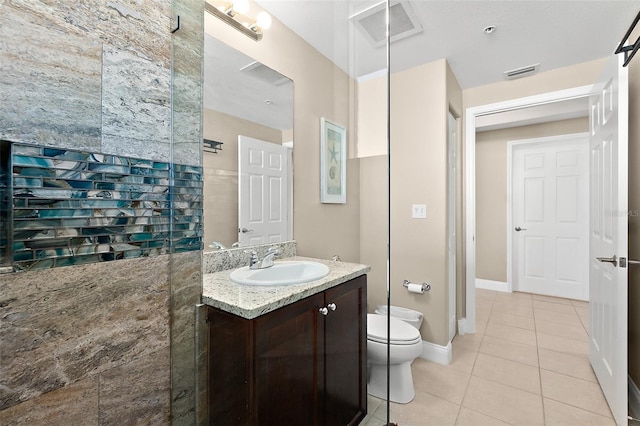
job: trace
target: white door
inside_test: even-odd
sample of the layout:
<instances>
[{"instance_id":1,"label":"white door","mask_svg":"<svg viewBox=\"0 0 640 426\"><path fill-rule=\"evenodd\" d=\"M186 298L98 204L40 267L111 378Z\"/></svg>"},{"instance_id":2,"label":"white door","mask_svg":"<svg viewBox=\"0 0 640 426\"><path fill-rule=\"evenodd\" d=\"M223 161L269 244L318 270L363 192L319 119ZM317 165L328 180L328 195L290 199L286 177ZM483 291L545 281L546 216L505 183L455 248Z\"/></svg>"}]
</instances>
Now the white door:
<instances>
[{"instance_id":1,"label":"white door","mask_svg":"<svg viewBox=\"0 0 640 426\"><path fill-rule=\"evenodd\" d=\"M616 421L620 425L627 425L627 330L628 326L627 307L627 271L626 266L628 235L628 85L627 69L621 66L623 55L610 60L595 86L595 92L590 101L591 206L589 275L590 287L590 361Z\"/></svg>"},{"instance_id":2,"label":"white door","mask_svg":"<svg viewBox=\"0 0 640 426\"><path fill-rule=\"evenodd\" d=\"M239 217L238 240L242 246L273 243L288 240L288 225L289 205L288 200L289 156L287 147L240 135L238 139L239 187L238 203Z\"/></svg>"},{"instance_id":3,"label":"white door","mask_svg":"<svg viewBox=\"0 0 640 426\"><path fill-rule=\"evenodd\" d=\"M513 290L588 301L588 268L589 144L588 134L576 134L509 143L512 150L512 221L513 227L510 231L512 240L514 268Z\"/></svg>"}]
</instances>

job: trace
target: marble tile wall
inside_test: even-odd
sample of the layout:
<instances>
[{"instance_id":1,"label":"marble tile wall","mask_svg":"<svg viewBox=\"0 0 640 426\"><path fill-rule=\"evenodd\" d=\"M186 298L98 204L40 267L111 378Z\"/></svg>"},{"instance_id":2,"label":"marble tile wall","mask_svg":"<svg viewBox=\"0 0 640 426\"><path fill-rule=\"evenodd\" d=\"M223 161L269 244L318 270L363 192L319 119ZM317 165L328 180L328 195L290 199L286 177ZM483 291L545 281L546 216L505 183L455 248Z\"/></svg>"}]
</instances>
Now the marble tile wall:
<instances>
[{"instance_id":1,"label":"marble tile wall","mask_svg":"<svg viewBox=\"0 0 640 426\"><path fill-rule=\"evenodd\" d=\"M193 0L159 0L155 1L117 0L112 1L86 0L79 4L61 0L42 2L8 0L3 2L3 12L0 16L1 39L0 44L0 96L11 101L0 104L0 139L166 161L171 155L171 120L171 78L177 79L183 101L179 102L173 117L179 139L189 146L173 153L177 163L200 165L201 124L199 96L193 96L201 91L201 65L192 58L201 54L202 4ZM173 2L180 6L181 18L190 31L183 31L176 63L182 61L181 70L173 76L171 71L172 7Z\"/></svg>"},{"instance_id":2,"label":"marble tile wall","mask_svg":"<svg viewBox=\"0 0 640 426\"><path fill-rule=\"evenodd\" d=\"M118 268L110 267L111 262L10 274L2 276L2 295L0 299L0 424L23 424L40 419L56 418L65 419L66 424L92 424L91 419L100 419L99 424L133 424L135 419L168 419L170 410L169 327L169 255L118 261ZM74 416L87 416L87 421L73 422ZM76 395L85 395L86 399L77 399Z\"/></svg>"},{"instance_id":3,"label":"marble tile wall","mask_svg":"<svg viewBox=\"0 0 640 426\"><path fill-rule=\"evenodd\" d=\"M96 152L101 149L101 90L102 42L99 37L87 37L87 32L95 23L74 23L78 13L63 10L63 1L58 5L48 5L42 2L3 1L0 17L0 76L0 99L0 139L90 150Z\"/></svg>"},{"instance_id":4,"label":"marble tile wall","mask_svg":"<svg viewBox=\"0 0 640 426\"><path fill-rule=\"evenodd\" d=\"M199 299L201 283L201 250L181 253L0 275L0 424L194 424L194 307ZM197 0L116 0L48 1L3 0L0 15L0 117L0 140L50 147L182 164L175 173L191 173L189 167L201 165L202 2ZM191 251L198 242L189 233L186 216L199 191L172 191L170 195L174 208L173 239ZM173 35L169 30L177 13L183 20L182 29Z\"/></svg>"},{"instance_id":5,"label":"marble tile wall","mask_svg":"<svg viewBox=\"0 0 640 426\"><path fill-rule=\"evenodd\" d=\"M201 235L196 242L190 235L179 235L179 230L174 228L173 239L174 253L171 257L171 375L171 424L175 426L201 424L206 417L206 407L198 402L197 379L201 373L201 357L196 355L206 350L206 342L201 339L196 340L196 305L200 303L202 291L202 276ZM180 16L180 29L173 34L171 40L172 77L171 132L172 159L176 163L201 168L202 162L202 98L204 11L204 2L200 0L173 0L173 16ZM176 208L185 208L180 213L185 217L189 216L190 202L198 202L202 213L202 182L200 182L198 200L189 199L189 194L194 194L186 188L176 192L184 198L184 205L177 205ZM178 252L198 244L198 251ZM176 173L190 172L176 169Z\"/></svg>"},{"instance_id":6,"label":"marble tile wall","mask_svg":"<svg viewBox=\"0 0 640 426\"><path fill-rule=\"evenodd\" d=\"M174 15L180 15L180 29L172 36L172 57L173 61L172 76L172 139L173 157L175 162L181 164L202 165L202 86L203 74L204 0L174 0Z\"/></svg>"},{"instance_id":7,"label":"marble tile wall","mask_svg":"<svg viewBox=\"0 0 640 426\"><path fill-rule=\"evenodd\" d=\"M196 315L195 307L201 300L202 275L201 264L201 251L181 253L172 254L170 262L172 295L171 304L171 377L172 425L191 425L195 424L197 366L196 361L196 325L195 321Z\"/></svg>"}]
</instances>

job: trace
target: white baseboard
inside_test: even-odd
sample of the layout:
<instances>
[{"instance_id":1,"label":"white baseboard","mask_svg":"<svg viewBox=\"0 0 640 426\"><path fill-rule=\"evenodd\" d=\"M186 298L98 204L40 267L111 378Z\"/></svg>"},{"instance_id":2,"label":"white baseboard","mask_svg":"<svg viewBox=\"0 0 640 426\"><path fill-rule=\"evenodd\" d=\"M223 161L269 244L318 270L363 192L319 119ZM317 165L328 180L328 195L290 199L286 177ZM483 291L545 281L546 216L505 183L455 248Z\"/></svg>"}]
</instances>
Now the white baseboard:
<instances>
[{"instance_id":1,"label":"white baseboard","mask_svg":"<svg viewBox=\"0 0 640 426\"><path fill-rule=\"evenodd\" d=\"M467 329L466 323L466 318L462 318L458 320L458 333L459 335L463 335L469 332Z\"/></svg>"},{"instance_id":2,"label":"white baseboard","mask_svg":"<svg viewBox=\"0 0 640 426\"><path fill-rule=\"evenodd\" d=\"M481 279L476 278L475 283L475 287L477 288L490 290L504 292L509 292L507 283L505 282Z\"/></svg>"},{"instance_id":3,"label":"white baseboard","mask_svg":"<svg viewBox=\"0 0 640 426\"><path fill-rule=\"evenodd\" d=\"M630 415L637 419L640 418L640 390L634 382L630 376L628 376L628 387L629 403Z\"/></svg>"},{"instance_id":4,"label":"white baseboard","mask_svg":"<svg viewBox=\"0 0 640 426\"><path fill-rule=\"evenodd\" d=\"M450 341L447 346L443 346L424 341L423 342L423 349L420 358L440 364L445 365L449 365L451 361L452 357L452 345Z\"/></svg>"},{"instance_id":5,"label":"white baseboard","mask_svg":"<svg viewBox=\"0 0 640 426\"><path fill-rule=\"evenodd\" d=\"M476 332L475 323L471 327L471 322L466 319L468 318L465 317L458 320L458 333L456 333L460 335L477 333Z\"/></svg>"}]
</instances>

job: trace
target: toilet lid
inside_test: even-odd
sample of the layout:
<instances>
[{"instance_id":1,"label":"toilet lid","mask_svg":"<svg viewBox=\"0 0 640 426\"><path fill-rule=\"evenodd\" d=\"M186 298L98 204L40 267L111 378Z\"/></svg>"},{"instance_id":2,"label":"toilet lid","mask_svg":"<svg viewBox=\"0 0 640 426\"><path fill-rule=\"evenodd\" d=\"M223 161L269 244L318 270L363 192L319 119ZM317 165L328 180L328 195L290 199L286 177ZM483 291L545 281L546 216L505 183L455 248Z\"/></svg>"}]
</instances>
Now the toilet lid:
<instances>
[{"instance_id":1,"label":"toilet lid","mask_svg":"<svg viewBox=\"0 0 640 426\"><path fill-rule=\"evenodd\" d=\"M397 318L391 317L390 320L391 335L390 344L405 345L413 344L422 340L419 331L409 324ZM367 339L381 343L387 343L387 315L367 314Z\"/></svg>"}]
</instances>

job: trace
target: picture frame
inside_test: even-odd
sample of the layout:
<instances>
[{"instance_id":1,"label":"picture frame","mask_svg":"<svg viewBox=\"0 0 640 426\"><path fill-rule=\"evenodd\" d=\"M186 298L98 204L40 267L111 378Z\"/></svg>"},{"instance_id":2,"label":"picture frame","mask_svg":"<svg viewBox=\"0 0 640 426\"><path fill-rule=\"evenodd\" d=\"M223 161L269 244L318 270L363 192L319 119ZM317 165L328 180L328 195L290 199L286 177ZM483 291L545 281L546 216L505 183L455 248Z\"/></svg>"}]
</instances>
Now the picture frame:
<instances>
[{"instance_id":1,"label":"picture frame","mask_svg":"<svg viewBox=\"0 0 640 426\"><path fill-rule=\"evenodd\" d=\"M346 135L346 128L321 117L320 167L321 195L320 199L321 203L346 204L346 162L347 158Z\"/></svg>"}]
</instances>

